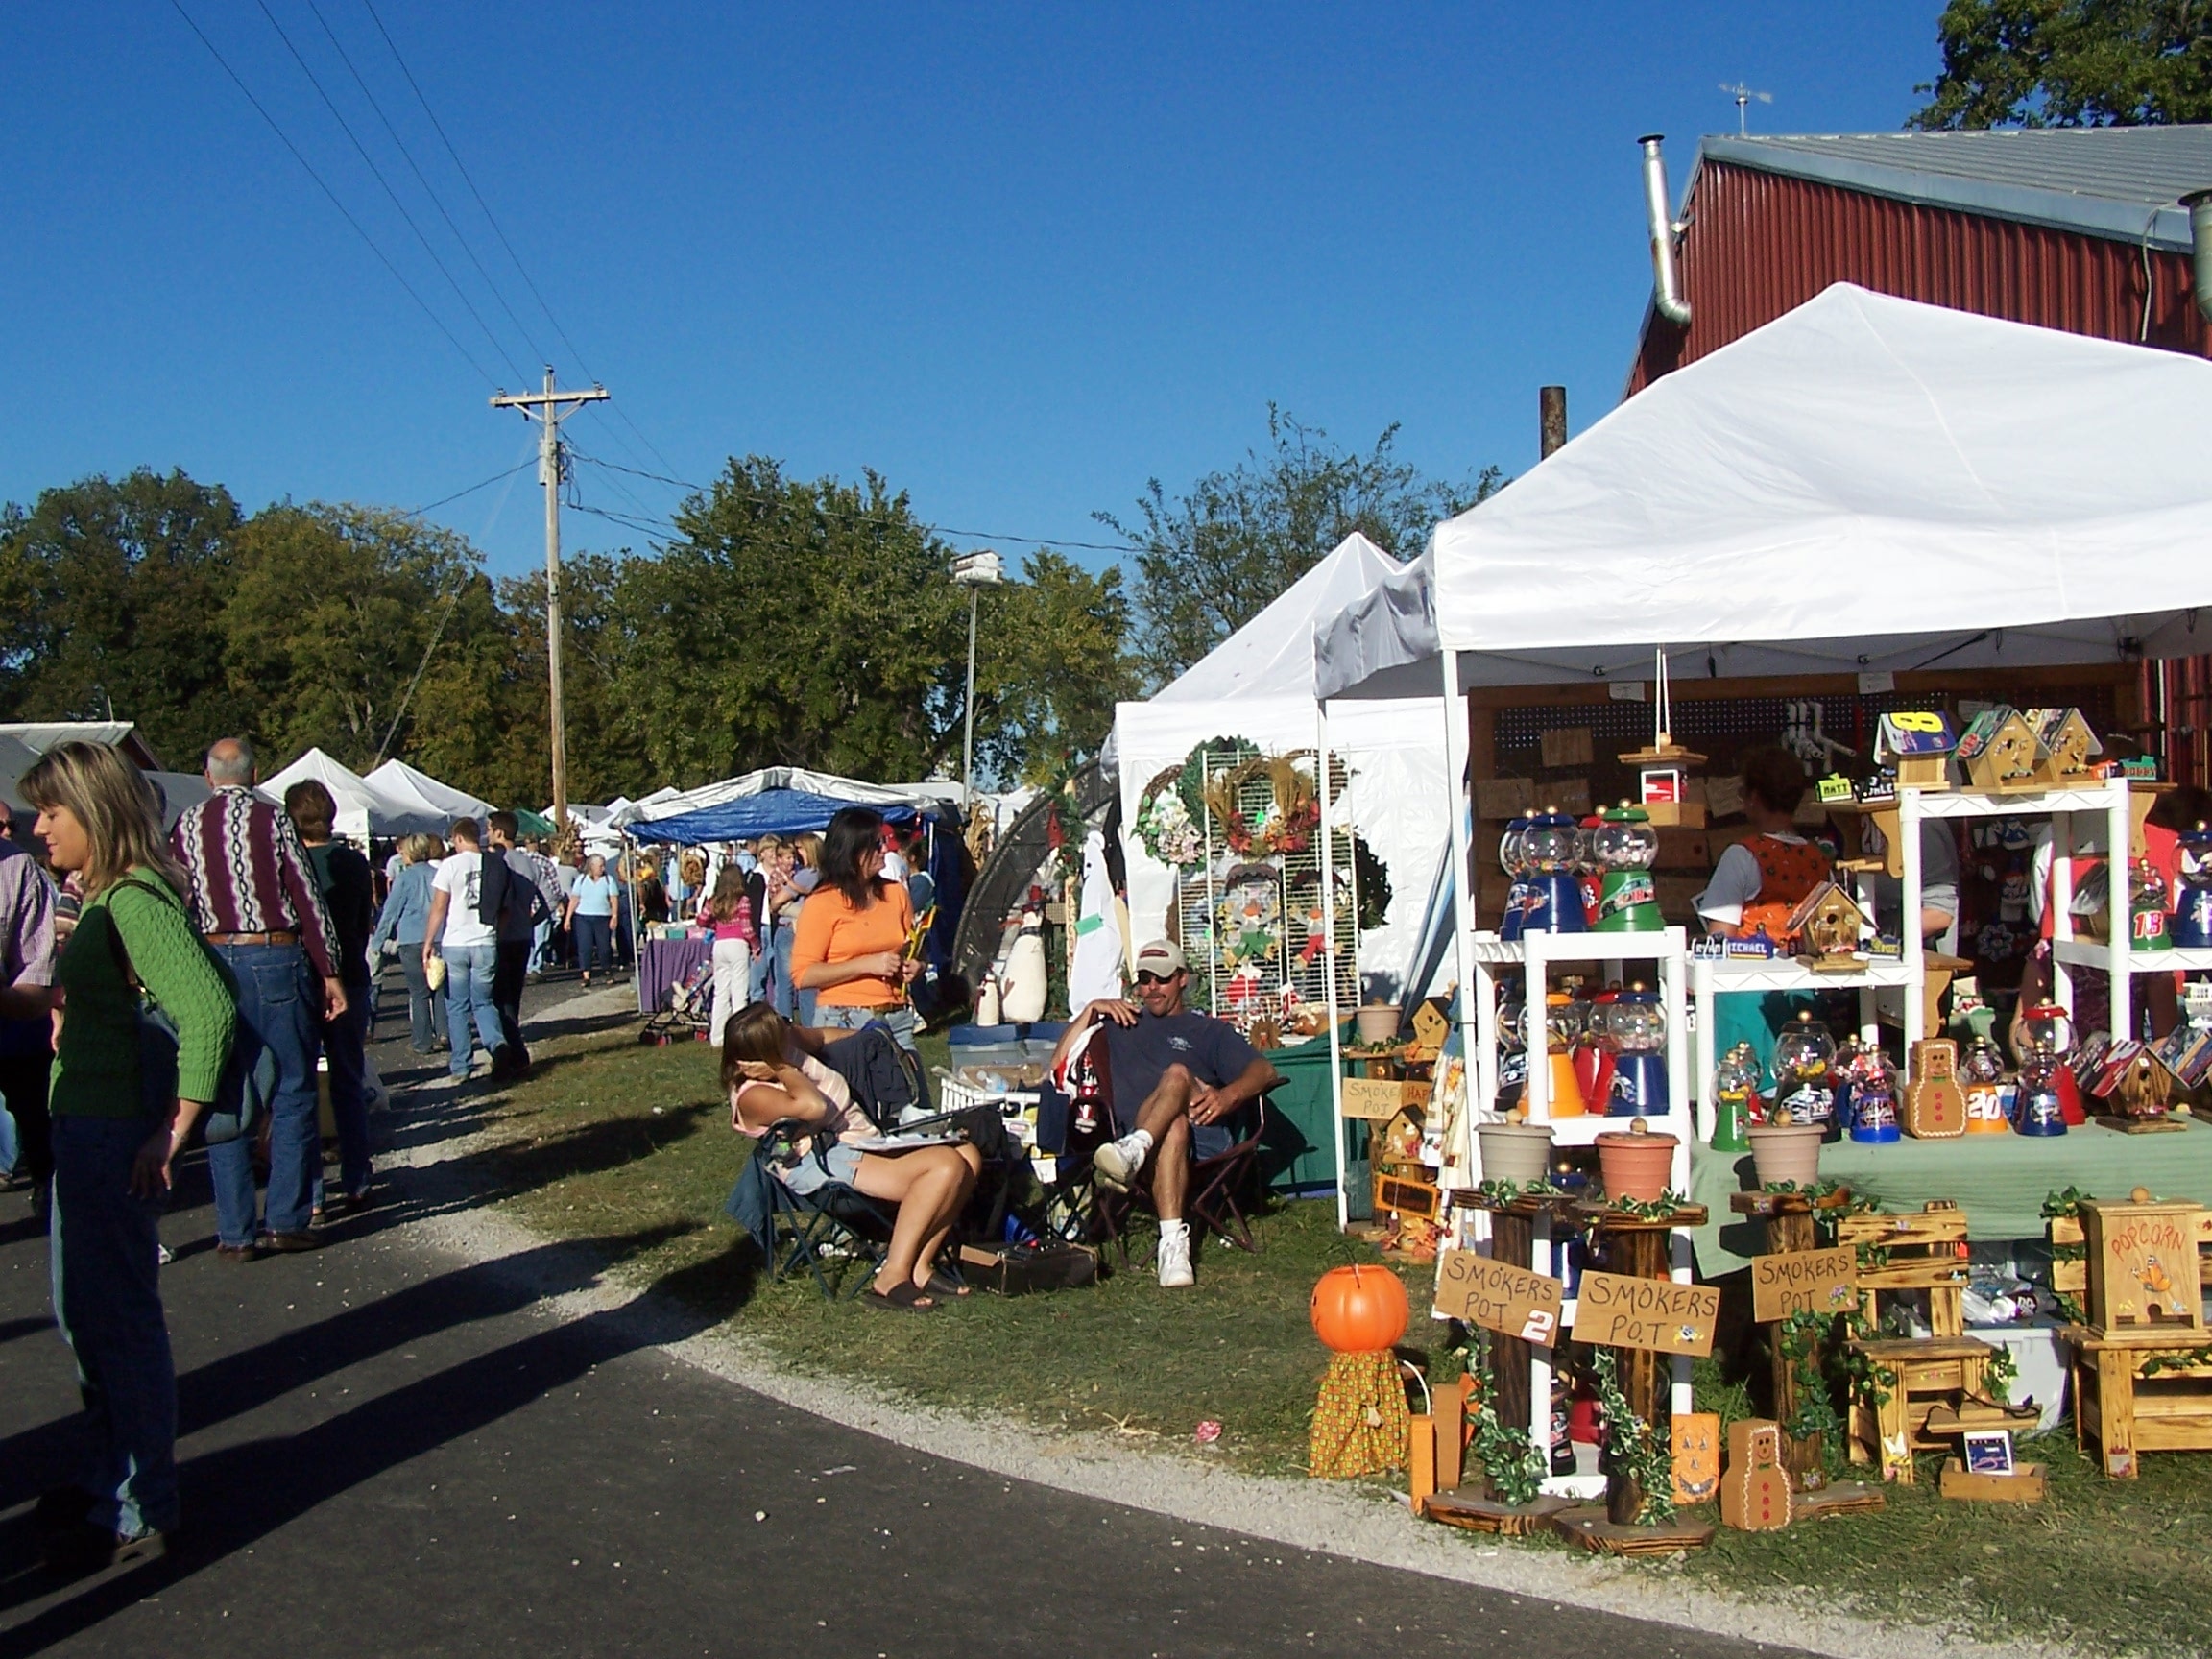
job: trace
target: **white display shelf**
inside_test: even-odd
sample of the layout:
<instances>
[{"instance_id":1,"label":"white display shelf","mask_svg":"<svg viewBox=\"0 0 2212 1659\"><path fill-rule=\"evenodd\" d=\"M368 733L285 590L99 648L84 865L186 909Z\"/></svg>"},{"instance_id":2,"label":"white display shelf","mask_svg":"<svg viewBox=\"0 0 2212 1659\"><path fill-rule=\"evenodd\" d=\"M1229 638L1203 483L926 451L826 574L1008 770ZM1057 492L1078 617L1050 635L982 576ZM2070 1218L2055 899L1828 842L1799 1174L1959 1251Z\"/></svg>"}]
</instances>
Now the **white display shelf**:
<instances>
[{"instance_id":1,"label":"white display shelf","mask_svg":"<svg viewBox=\"0 0 2212 1659\"><path fill-rule=\"evenodd\" d=\"M1816 971L1795 958L1691 958L1694 988L1709 975L1713 992L1750 992L1905 987L1915 982L1920 975L1900 958L1870 958L1863 969L1848 973Z\"/></svg>"},{"instance_id":2,"label":"white display shelf","mask_svg":"<svg viewBox=\"0 0 2212 1659\"><path fill-rule=\"evenodd\" d=\"M1597 963L1618 961L1665 961L1685 949L1683 929L1673 928L1656 931L1622 932L1536 932L1515 941L1504 941L1493 933L1477 933L1469 944L1470 960L1487 967L1523 967L1538 956L1547 963Z\"/></svg>"},{"instance_id":3,"label":"white display shelf","mask_svg":"<svg viewBox=\"0 0 2212 1659\"><path fill-rule=\"evenodd\" d=\"M2110 809L2116 788L2125 802L2128 784L2126 780L2112 780L2059 789L2016 792L1939 791L1899 789L1896 804L1902 805L1908 796L1916 798L1918 818L1950 819L1993 818L2019 815L2037 816ZM1867 810L1885 809L1889 803L1869 803Z\"/></svg>"},{"instance_id":4,"label":"white display shelf","mask_svg":"<svg viewBox=\"0 0 2212 1659\"><path fill-rule=\"evenodd\" d=\"M2161 950L2127 951L2130 974L2138 974L2167 972L2212 972L2212 949L2176 948ZM2104 942L2065 941L2054 943L2054 956L2063 965L2108 970L2112 960L2111 947Z\"/></svg>"}]
</instances>

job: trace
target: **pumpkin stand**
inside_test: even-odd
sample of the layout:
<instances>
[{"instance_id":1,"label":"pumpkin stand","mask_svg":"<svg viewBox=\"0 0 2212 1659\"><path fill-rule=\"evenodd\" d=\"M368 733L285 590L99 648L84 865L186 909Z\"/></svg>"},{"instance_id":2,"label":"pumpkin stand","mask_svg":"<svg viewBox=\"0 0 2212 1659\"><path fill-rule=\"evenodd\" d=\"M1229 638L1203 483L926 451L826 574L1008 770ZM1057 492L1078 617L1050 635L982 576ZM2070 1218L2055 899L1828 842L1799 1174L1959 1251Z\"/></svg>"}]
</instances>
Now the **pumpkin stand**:
<instances>
[{"instance_id":1,"label":"pumpkin stand","mask_svg":"<svg viewBox=\"0 0 2212 1659\"><path fill-rule=\"evenodd\" d=\"M1340 1479L1391 1471L1404 1465L1409 1434L1409 1415L1394 1346L1406 1331L1410 1310L1403 1284L1389 1267L1358 1264L1333 1268L1316 1282L1309 1312L1315 1334L1334 1352L1316 1401L1310 1436L1309 1471L1315 1478Z\"/></svg>"}]
</instances>

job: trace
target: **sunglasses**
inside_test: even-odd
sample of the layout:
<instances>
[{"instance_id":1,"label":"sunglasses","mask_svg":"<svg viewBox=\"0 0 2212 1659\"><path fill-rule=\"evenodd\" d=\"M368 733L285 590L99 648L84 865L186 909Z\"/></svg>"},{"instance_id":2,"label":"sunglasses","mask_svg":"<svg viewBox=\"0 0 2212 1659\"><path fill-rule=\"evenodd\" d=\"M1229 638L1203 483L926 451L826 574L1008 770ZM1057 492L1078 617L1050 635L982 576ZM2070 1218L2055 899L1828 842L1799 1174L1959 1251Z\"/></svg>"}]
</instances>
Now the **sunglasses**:
<instances>
[{"instance_id":1,"label":"sunglasses","mask_svg":"<svg viewBox=\"0 0 2212 1659\"><path fill-rule=\"evenodd\" d=\"M1173 973L1163 974L1142 970L1136 976L1136 982L1140 987L1169 983L1174 976Z\"/></svg>"}]
</instances>

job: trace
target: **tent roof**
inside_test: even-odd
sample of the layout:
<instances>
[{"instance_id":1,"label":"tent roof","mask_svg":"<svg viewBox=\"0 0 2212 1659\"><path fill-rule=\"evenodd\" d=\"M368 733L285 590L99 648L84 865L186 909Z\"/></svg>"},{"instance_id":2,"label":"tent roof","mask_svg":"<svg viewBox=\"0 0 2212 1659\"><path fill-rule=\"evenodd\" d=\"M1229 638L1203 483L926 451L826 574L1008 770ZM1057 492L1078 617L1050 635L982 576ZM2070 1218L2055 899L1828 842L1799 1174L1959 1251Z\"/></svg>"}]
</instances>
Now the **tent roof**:
<instances>
[{"instance_id":1,"label":"tent roof","mask_svg":"<svg viewBox=\"0 0 2212 1659\"><path fill-rule=\"evenodd\" d=\"M309 749L283 769L259 782L259 793L280 805L286 789L306 779L318 780L329 790L339 809L340 828L357 826L374 834L400 835L416 832L442 833L445 826L445 815L423 810L421 806L388 798L372 784L317 747Z\"/></svg>"},{"instance_id":2,"label":"tent roof","mask_svg":"<svg viewBox=\"0 0 2212 1659\"><path fill-rule=\"evenodd\" d=\"M1313 627L1401 570L1401 564L1361 534L1354 532L1237 632L1155 695L1153 702L1215 702L1223 699L1291 695L1311 698L1314 694Z\"/></svg>"},{"instance_id":3,"label":"tent roof","mask_svg":"<svg viewBox=\"0 0 2212 1659\"><path fill-rule=\"evenodd\" d=\"M824 830L837 811L855 803L848 799L797 789L773 787L682 812L630 823L629 831L637 840L691 845L709 842L748 839L764 834L794 834ZM907 820L917 815L912 805L888 804L878 808L891 820Z\"/></svg>"},{"instance_id":4,"label":"tent roof","mask_svg":"<svg viewBox=\"0 0 2212 1659\"><path fill-rule=\"evenodd\" d=\"M769 767L686 791L661 789L613 813L612 822L619 826L635 826L649 819L655 824L676 815L699 811L745 797L779 789L833 798L838 804L891 807L927 805L939 800L935 791L943 785L898 786L875 784L800 768ZM706 835L699 839L721 839L721 835ZM777 832L765 830L747 833Z\"/></svg>"},{"instance_id":5,"label":"tent roof","mask_svg":"<svg viewBox=\"0 0 2212 1659\"><path fill-rule=\"evenodd\" d=\"M388 799L447 819L462 816L480 818L492 809L490 804L452 787L395 757L376 767L363 780Z\"/></svg>"},{"instance_id":6,"label":"tent roof","mask_svg":"<svg viewBox=\"0 0 2212 1659\"><path fill-rule=\"evenodd\" d=\"M2194 653L2212 645L2212 566L2198 556L2212 493L2212 362L1952 311L1840 285L1647 389L1482 505L1439 526L1432 537L1434 648L1456 649L1464 685L1647 679L1662 644L1690 671L1727 677L2052 665ZM1389 626L1330 625L1317 639L1323 691L1370 693L1379 671L1420 660L1416 604Z\"/></svg>"}]
</instances>

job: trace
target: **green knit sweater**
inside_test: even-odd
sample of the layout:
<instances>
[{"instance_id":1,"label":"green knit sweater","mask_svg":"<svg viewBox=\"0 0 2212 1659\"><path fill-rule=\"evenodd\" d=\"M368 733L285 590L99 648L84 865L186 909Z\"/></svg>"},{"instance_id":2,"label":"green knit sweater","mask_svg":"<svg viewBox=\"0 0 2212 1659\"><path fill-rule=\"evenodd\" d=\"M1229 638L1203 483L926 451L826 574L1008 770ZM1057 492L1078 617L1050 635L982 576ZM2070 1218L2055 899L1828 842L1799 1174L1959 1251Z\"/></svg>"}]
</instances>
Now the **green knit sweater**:
<instances>
[{"instance_id":1,"label":"green knit sweater","mask_svg":"<svg viewBox=\"0 0 2212 1659\"><path fill-rule=\"evenodd\" d=\"M157 873L143 869L84 904L79 922L58 962L57 981L66 996L49 1108L54 1116L136 1118L148 1110L141 1093L139 995L126 975L123 960L179 1030L178 1094L190 1100L213 1101L230 1049L235 1020L235 1001L217 963L195 930L174 890Z\"/></svg>"}]
</instances>

